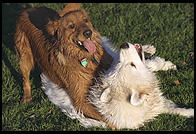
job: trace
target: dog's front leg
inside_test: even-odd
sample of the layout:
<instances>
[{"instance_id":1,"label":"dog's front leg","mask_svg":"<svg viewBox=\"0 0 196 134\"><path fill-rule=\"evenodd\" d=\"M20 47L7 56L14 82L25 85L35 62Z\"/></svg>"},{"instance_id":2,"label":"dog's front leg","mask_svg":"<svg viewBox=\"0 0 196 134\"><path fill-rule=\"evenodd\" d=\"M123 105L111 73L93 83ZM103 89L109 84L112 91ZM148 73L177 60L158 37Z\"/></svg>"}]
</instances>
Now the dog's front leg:
<instances>
[{"instance_id":1,"label":"dog's front leg","mask_svg":"<svg viewBox=\"0 0 196 134\"><path fill-rule=\"evenodd\" d=\"M177 69L176 66L177 65L175 65L170 61L165 61L165 59L155 56L156 57L152 57L151 59L144 60L146 61L144 62L147 67L152 71L167 70L172 69L176 70ZM151 55L152 55L156 52L156 48L152 45L144 45L142 46L143 52L148 53Z\"/></svg>"},{"instance_id":2,"label":"dog's front leg","mask_svg":"<svg viewBox=\"0 0 196 134\"><path fill-rule=\"evenodd\" d=\"M149 61L149 59L145 61L145 65L152 71L154 71L165 70L165 71L170 69L177 70L176 65L174 64L170 61L165 61L165 59L155 56L156 57L152 57Z\"/></svg>"},{"instance_id":3,"label":"dog's front leg","mask_svg":"<svg viewBox=\"0 0 196 134\"><path fill-rule=\"evenodd\" d=\"M144 45L143 44L142 49L144 52L149 54L152 55L156 52L156 48L152 45Z\"/></svg>"}]
</instances>

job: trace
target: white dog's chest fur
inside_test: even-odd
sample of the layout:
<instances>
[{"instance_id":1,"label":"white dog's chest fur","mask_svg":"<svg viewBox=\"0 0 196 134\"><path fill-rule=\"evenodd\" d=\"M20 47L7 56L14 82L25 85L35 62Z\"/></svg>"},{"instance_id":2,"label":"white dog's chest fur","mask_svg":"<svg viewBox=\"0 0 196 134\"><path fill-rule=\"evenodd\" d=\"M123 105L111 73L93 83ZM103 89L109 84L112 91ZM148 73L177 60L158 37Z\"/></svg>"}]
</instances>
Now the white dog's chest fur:
<instances>
[{"instance_id":1,"label":"white dog's chest fur","mask_svg":"<svg viewBox=\"0 0 196 134\"><path fill-rule=\"evenodd\" d=\"M161 109L165 109L163 107L164 98L161 95L161 93L158 88L154 90L155 91L148 96L147 96L146 100L141 105L135 106L131 105L129 101L130 97L129 93L125 94L127 92L115 92L111 93L112 99L108 102L104 102L99 99L99 97L102 93L101 90L97 90L97 88L96 88L92 91L94 96L90 96L93 103L98 109L106 118L109 122L113 123L117 128L130 128L135 129L141 126L147 121L154 118L155 117L161 112Z\"/></svg>"},{"instance_id":2,"label":"white dog's chest fur","mask_svg":"<svg viewBox=\"0 0 196 134\"><path fill-rule=\"evenodd\" d=\"M100 113L103 114L106 119L113 124L118 128L130 128L135 129L141 126L146 122L160 114L164 108L164 99L161 95L158 85L156 81L151 85L153 89L153 90L150 94L146 96L145 100L141 105L135 106L130 104L131 94L131 90L121 86L115 86L119 84L113 84L116 82L107 82L111 80L106 78L101 81L106 83L104 83L104 87L103 87L97 83L96 85L91 87L89 95L90 100L97 108ZM102 98L103 92L103 90L107 91L107 87L109 87L111 91L110 92L109 94Z\"/></svg>"}]
</instances>

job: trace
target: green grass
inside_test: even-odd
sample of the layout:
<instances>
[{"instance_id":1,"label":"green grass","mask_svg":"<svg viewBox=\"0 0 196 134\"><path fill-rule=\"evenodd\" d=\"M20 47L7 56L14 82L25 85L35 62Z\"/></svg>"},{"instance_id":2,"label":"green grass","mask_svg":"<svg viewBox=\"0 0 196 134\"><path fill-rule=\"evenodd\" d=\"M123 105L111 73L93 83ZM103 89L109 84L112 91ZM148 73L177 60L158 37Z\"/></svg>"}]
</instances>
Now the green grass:
<instances>
[{"instance_id":1,"label":"green grass","mask_svg":"<svg viewBox=\"0 0 196 134\"><path fill-rule=\"evenodd\" d=\"M144 3L118 4L110 3L98 4L84 3L83 8L89 12L89 15L94 26L101 34L111 39L117 49L119 48L120 44L126 41L133 43L150 44L154 45L157 49L156 55L171 61L177 65L178 70L162 71L157 72L157 76L161 83L160 85L161 89L166 97L182 107L194 107L194 98L193 94L194 88L194 57L189 53L194 52L194 5L189 3L185 4L161 4L157 3L145 4ZM13 45L13 38L15 21L20 10L26 7L31 7L46 6L60 12L65 4L40 4L36 3L30 4L10 4L4 3L2 6L2 80L2 131L17 130L17 131L32 130L97 130L107 131L112 129L106 128L89 128L87 129L79 125L78 120L73 120L63 114L60 109L54 106L40 88L41 85L39 76L40 72L37 66L31 74L32 90L33 102L26 104L21 104L20 102L22 95L22 77L19 70L18 63L18 59L16 56ZM161 114L154 120L137 130L167 130L171 131L180 130L194 131L194 122L193 117L189 119L178 115ZM181 83L177 86L173 80L177 80ZM181 62L186 62L185 66Z\"/></svg>"}]
</instances>

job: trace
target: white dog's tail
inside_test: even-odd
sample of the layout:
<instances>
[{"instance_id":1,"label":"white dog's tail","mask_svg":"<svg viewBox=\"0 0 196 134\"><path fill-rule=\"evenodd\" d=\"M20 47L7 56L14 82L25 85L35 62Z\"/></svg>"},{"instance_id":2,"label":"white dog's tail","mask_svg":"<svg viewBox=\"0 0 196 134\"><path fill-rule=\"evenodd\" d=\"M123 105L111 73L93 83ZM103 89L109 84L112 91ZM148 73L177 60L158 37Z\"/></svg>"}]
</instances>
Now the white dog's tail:
<instances>
[{"instance_id":1,"label":"white dog's tail","mask_svg":"<svg viewBox=\"0 0 196 134\"><path fill-rule=\"evenodd\" d=\"M177 105L173 102L169 100L165 99L164 102L165 105L164 110L165 113L168 113L173 114L171 113L176 114L177 114L188 117L194 117L194 109L192 108L187 109L185 108L181 108L177 107Z\"/></svg>"}]
</instances>

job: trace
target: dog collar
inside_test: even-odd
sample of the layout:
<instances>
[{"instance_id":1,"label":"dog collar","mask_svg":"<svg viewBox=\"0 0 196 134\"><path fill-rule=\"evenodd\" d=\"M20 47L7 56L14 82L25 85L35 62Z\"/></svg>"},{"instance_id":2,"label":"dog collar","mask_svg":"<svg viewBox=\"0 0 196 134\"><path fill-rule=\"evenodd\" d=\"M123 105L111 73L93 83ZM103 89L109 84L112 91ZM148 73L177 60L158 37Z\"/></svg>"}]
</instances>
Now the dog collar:
<instances>
[{"instance_id":1,"label":"dog collar","mask_svg":"<svg viewBox=\"0 0 196 134\"><path fill-rule=\"evenodd\" d=\"M99 63L94 56L91 58L91 59L94 64L99 65Z\"/></svg>"},{"instance_id":2,"label":"dog collar","mask_svg":"<svg viewBox=\"0 0 196 134\"><path fill-rule=\"evenodd\" d=\"M83 58L80 62L83 67L86 67L88 63L88 62L87 58ZM99 63L94 56L91 58L91 59L94 64L99 65Z\"/></svg>"}]
</instances>

